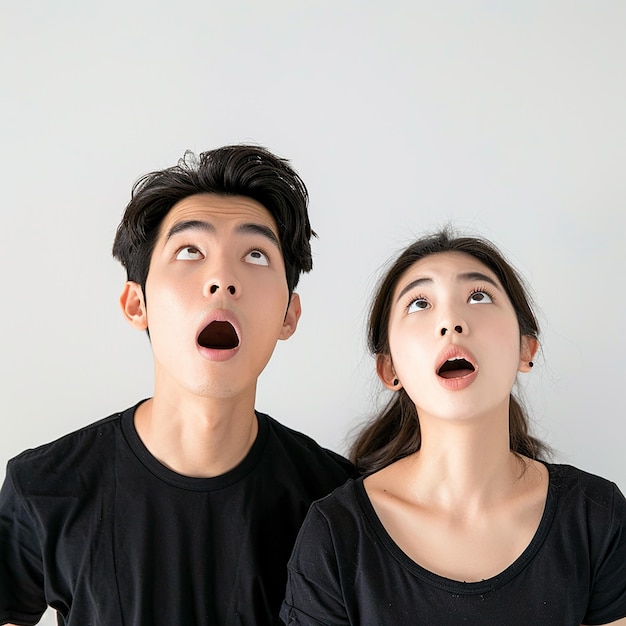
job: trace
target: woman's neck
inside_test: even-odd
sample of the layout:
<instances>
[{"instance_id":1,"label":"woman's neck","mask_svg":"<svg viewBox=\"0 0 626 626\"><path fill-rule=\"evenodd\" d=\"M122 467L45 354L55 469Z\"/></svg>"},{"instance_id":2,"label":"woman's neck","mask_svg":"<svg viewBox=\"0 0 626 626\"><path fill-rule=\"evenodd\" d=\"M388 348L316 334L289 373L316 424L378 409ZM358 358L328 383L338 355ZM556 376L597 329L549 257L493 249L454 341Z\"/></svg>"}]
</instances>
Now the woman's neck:
<instances>
[{"instance_id":1,"label":"woman's neck","mask_svg":"<svg viewBox=\"0 0 626 626\"><path fill-rule=\"evenodd\" d=\"M453 422L424 418L420 420L422 439L421 450L405 461L404 471L414 489L418 490L422 498L428 498L442 506L457 509L461 507L469 509L483 507L497 500L505 493L511 494L511 489L523 474L527 462L510 451L508 419L502 416L487 416L460 422Z\"/></svg>"}]
</instances>

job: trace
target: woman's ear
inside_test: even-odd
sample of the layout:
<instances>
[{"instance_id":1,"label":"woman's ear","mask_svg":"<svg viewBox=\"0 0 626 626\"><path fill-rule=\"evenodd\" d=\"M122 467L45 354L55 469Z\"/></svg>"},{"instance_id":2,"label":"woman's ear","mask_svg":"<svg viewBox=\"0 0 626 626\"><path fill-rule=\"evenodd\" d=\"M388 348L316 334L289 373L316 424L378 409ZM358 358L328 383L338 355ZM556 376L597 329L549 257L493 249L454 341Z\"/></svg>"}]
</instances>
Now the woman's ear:
<instances>
[{"instance_id":1,"label":"woman's ear","mask_svg":"<svg viewBox=\"0 0 626 626\"><path fill-rule=\"evenodd\" d=\"M299 296L297 293L292 293L288 308L284 319L282 328L278 339L285 340L292 336L296 329L301 313L301 304Z\"/></svg>"},{"instance_id":2,"label":"woman's ear","mask_svg":"<svg viewBox=\"0 0 626 626\"><path fill-rule=\"evenodd\" d=\"M520 358L518 371L523 372L529 372L533 366L533 360L538 349L539 345L537 338L527 335L521 335Z\"/></svg>"},{"instance_id":3,"label":"woman's ear","mask_svg":"<svg viewBox=\"0 0 626 626\"><path fill-rule=\"evenodd\" d=\"M385 354L378 354L376 357L376 367L377 373L381 381L386 388L393 391L396 391L402 388L402 385L399 381L392 363L391 355Z\"/></svg>"},{"instance_id":4,"label":"woman's ear","mask_svg":"<svg viewBox=\"0 0 626 626\"><path fill-rule=\"evenodd\" d=\"M139 330L146 330L148 326L147 312L143 292L141 287L138 283L131 281L127 281L125 285L119 300L124 316L129 323L135 328Z\"/></svg>"}]
</instances>

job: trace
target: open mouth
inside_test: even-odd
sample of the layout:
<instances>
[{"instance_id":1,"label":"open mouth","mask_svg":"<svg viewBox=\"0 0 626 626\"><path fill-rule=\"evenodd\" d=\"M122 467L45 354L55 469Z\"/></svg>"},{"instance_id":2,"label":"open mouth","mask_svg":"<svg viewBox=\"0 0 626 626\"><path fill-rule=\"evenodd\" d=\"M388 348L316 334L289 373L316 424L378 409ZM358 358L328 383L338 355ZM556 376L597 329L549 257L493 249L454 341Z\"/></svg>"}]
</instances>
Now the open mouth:
<instances>
[{"instance_id":1,"label":"open mouth","mask_svg":"<svg viewBox=\"0 0 626 626\"><path fill-rule=\"evenodd\" d=\"M235 329L231 323L227 321L213 321L203 329L198 338L198 344L203 347L211 349L224 350L230 350L239 346L239 338Z\"/></svg>"},{"instance_id":2,"label":"open mouth","mask_svg":"<svg viewBox=\"0 0 626 626\"><path fill-rule=\"evenodd\" d=\"M455 357L445 361L441 366L437 372L440 377L448 379L465 377L475 371L475 367L467 360L461 357Z\"/></svg>"}]
</instances>

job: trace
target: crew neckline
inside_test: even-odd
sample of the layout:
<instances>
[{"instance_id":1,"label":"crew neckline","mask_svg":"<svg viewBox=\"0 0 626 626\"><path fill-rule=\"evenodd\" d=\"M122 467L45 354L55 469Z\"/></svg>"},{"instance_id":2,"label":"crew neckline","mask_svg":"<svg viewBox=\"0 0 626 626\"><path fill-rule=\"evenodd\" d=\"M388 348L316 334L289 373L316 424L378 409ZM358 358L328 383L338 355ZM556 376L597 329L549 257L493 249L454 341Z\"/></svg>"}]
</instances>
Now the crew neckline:
<instances>
[{"instance_id":1,"label":"crew neckline","mask_svg":"<svg viewBox=\"0 0 626 626\"><path fill-rule=\"evenodd\" d=\"M254 469L260 460L268 437L269 429L268 419L266 415L255 411L258 424L258 432L256 438L247 454L237 466L223 474L215 477L206 478L192 477L178 473L165 466L152 455L138 435L134 422L134 416L137 408L145 399L121 414L121 426L122 432L130 448L139 461L154 475L164 482L178 488L194 491L211 491L228 487L240 481Z\"/></svg>"},{"instance_id":2,"label":"crew neckline","mask_svg":"<svg viewBox=\"0 0 626 626\"><path fill-rule=\"evenodd\" d=\"M403 551L388 533L377 514L364 486L364 477L358 478L355 482L355 492L360 506L366 518L386 550L405 568L428 584L450 592L467 595L480 594L492 591L506 584L520 573L535 557L545 540L555 516L558 500L558 488L556 474L552 464L542 462L548 470L549 480L546 501L540 522L530 542L521 554L507 567L501 572L489 578L480 581L468 582L459 581L442 576L427 569L416 562Z\"/></svg>"}]
</instances>

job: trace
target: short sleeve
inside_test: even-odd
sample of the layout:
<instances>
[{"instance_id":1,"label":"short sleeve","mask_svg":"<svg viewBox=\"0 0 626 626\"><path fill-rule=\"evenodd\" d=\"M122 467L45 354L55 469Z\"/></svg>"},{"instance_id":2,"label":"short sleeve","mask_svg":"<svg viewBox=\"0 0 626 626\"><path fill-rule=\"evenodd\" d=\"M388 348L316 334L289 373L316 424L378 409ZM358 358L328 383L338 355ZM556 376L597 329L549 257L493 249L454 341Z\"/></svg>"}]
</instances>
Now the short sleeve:
<instances>
[{"instance_id":1,"label":"short sleeve","mask_svg":"<svg viewBox=\"0 0 626 626\"><path fill-rule=\"evenodd\" d=\"M10 465L7 475L0 491L0 623L14 622L22 624L37 624L46 609L40 545L29 514L20 495L15 488Z\"/></svg>"},{"instance_id":2,"label":"short sleeve","mask_svg":"<svg viewBox=\"0 0 626 626\"><path fill-rule=\"evenodd\" d=\"M289 626L344 626L350 624L342 596L341 584L337 564L337 559L327 521L314 503L310 509L298 536L288 567L288 579L285 599L282 606L280 617Z\"/></svg>"},{"instance_id":3,"label":"short sleeve","mask_svg":"<svg viewBox=\"0 0 626 626\"><path fill-rule=\"evenodd\" d=\"M603 526L606 530L601 552L595 560L589 606L583 623L591 625L598 624L606 624L626 616L626 500L617 486L613 484L613 497L609 524Z\"/></svg>"}]
</instances>

